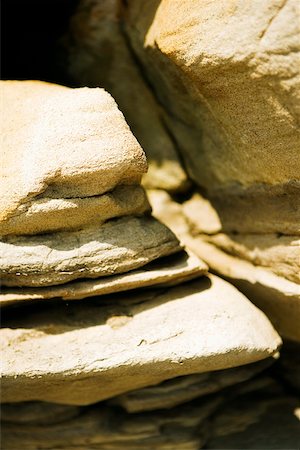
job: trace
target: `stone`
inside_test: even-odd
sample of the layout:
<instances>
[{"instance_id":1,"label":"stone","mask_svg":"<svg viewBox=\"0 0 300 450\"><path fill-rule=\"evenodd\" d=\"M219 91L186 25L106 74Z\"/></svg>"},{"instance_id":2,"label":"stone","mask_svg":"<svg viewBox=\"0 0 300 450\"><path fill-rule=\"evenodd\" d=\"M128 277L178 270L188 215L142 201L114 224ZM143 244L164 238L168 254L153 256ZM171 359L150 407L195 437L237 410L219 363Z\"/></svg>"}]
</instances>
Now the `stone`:
<instances>
[{"instance_id":1,"label":"stone","mask_svg":"<svg viewBox=\"0 0 300 450\"><path fill-rule=\"evenodd\" d=\"M70 20L70 25L63 39L63 51L67 55L65 71L72 81L77 84L94 87L102 86L111 93L125 117L133 133L140 143L146 154L150 169L143 179L143 184L148 188L161 188L172 192L185 190L189 185L188 178L181 164L176 145L170 136L160 107L134 57L123 30L122 17L124 8L120 0L102 0L101 2L93 0L80 0L77 5L76 10Z\"/></svg>"},{"instance_id":2,"label":"stone","mask_svg":"<svg viewBox=\"0 0 300 450\"><path fill-rule=\"evenodd\" d=\"M141 186L125 186L119 186L105 194L83 198L57 199L33 199L20 207L17 215L10 217L8 221L0 223L0 235L33 235L39 233L79 229L90 225L103 223L112 218L133 215L141 215L145 213L149 213L150 209L146 194Z\"/></svg>"},{"instance_id":3,"label":"stone","mask_svg":"<svg viewBox=\"0 0 300 450\"><path fill-rule=\"evenodd\" d=\"M89 222L88 216L79 217L79 211L73 212L72 201L94 220L97 209L101 203L100 196L121 185L138 186L147 168L146 158L143 151L127 125L113 98L102 89L73 89L46 83L27 81L1 81L1 88L4 110L2 127L4 139L4 145L0 191L0 220L5 234L13 233L15 228L18 233L26 233L26 226L29 219L29 233L43 232L43 213L50 222L44 229L62 228L62 214L65 213L65 220L66 227L71 223L75 214L75 226ZM147 203L140 190L139 212L145 211ZM60 213L56 212L59 205ZM132 202L129 208L133 208Z\"/></svg>"},{"instance_id":4,"label":"stone","mask_svg":"<svg viewBox=\"0 0 300 450\"><path fill-rule=\"evenodd\" d=\"M274 274L265 268L260 267L236 257L227 254L213 245L206 242L199 237L189 237L185 236L185 244L189 247L193 248L194 252L207 263L211 270L220 275L234 285L250 299L258 307L269 317L277 331L285 338L293 341L300 342L300 331L299 327L300 317L300 285Z\"/></svg>"},{"instance_id":5,"label":"stone","mask_svg":"<svg viewBox=\"0 0 300 450\"><path fill-rule=\"evenodd\" d=\"M12 405L12 409L15 409L15 422L5 421L7 417L4 413L2 425L3 430L2 441L6 450L16 450L23 449L34 450L49 449L84 450L88 449L111 450L129 449L134 450L142 449L165 450L197 450L203 447L209 436L207 419L219 406L220 400L216 398L210 400L184 406L168 411L161 411L139 414L129 414L117 408L109 407L104 404L100 404L82 408L79 414L73 406L77 413L77 417L63 419L58 417L56 423L41 424L38 415L36 422L26 424L19 421L17 415L18 405ZM40 403L21 405L21 412L26 415L26 407L32 415L32 408L40 410L41 416L46 416L48 409L52 413L53 405Z\"/></svg>"},{"instance_id":6,"label":"stone","mask_svg":"<svg viewBox=\"0 0 300 450\"><path fill-rule=\"evenodd\" d=\"M300 285L300 236L288 236L273 234L262 234L258 235L248 234L233 234L229 235L221 233L206 237L204 239L213 244L226 253L250 262L256 266L264 267L279 276Z\"/></svg>"},{"instance_id":7,"label":"stone","mask_svg":"<svg viewBox=\"0 0 300 450\"><path fill-rule=\"evenodd\" d=\"M297 123L299 119L299 28L297 0L268 0L263 3L257 1L233 4L224 0L211 1L151 0L145 7L137 0L133 0L127 3L125 30L136 55L142 65L155 92L165 110L169 128L178 144L190 175L196 183L211 192L219 189L231 189L235 185L245 187L253 185L285 185L294 180L299 180L300 165L299 154L299 128Z\"/></svg>"},{"instance_id":8,"label":"stone","mask_svg":"<svg viewBox=\"0 0 300 450\"><path fill-rule=\"evenodd\" d=\"M242 246L237 249L235 256L228 254L232 249L232 241L222 249L212 244L219 235L212 233L217 233L219 229L213 207L204 201L205 206L201 210L202 198L197 194L190 199L180 204L174 201L168 193L161 194L160 191L153 191L149 197L153 210L153 215L168 226L178 237L183 245L193 250L202 260L206 262L210 269L232 283L266 314L283 337L300 343L300 288L298 281L299 251L298 240L290 236L258 235L249 236L252 249ZM237 246L236 242L247 242L247 235L237 234L232 236L235 240L234 246ZM267 267L255 264L264 262ZM270 248L266 248L268 243L271 243ZM260 248L254 245L261 243ZM229 240L227 234L224 240ZM243 260L243 256L249 260Z\"/></svg>"},{"instance_id":9,"label":"stone","mask_svg":"<svg viewBox=\"0 0 300 450\"><path fill-rule=\"evenodd\" d=\"M117 396L129 391L160 383L165 380L180 376L231 368L263 360L277 353L281 340L263 313L257 309L236 289L217 277L210 275L177 287L119 294L113 298L109 296L106 303L104 297L90 301L38 305L26 306L25 310L13 308L3 319L0 335L2 351L2 402L10 402L40 400L58 403L85 405Z\"/></svg>"},{"instance_id":10,"label":"stone","mask_svg":"<svg viewBox=\"0 0 300 450\"><path fill-rule=\"evenodd\" d=\"M182 403L185 403L199 397L214 393L230 386L235 386L246 381L261 372L273 362L273 358L269 358L265 360L239 367L211 372L184 376L165 381L159 385L147 387L143 389L132 391L116 397L109 402L114 405L119 405L131 413L135 413L145 411L172 408Z\"/></svg>"},{"instance_id":11,"label":"stone","mask_svg":"<svg viewBox=\"0 0 300 450\"><path fill-rule=\"evenodd\" d=\"M197 186L193 198L179 198L181 214L185 215L190 229L186 233L184 224L179 238L209 264L209 268L233 283L268 315L285 338L299 341L300 303L299 283L300 261L299 234L300 214L299 103L300 95L299 70L300 58L298 4L296 0L266 0L262 6L260 2L193 1L153 0L142 6L138 0L132 0L126 4L125 32L157 98L164 110L164 119L180 151L188 173ZM182 219L171 225L169 212L158 211L157 217L163 217L173 231Z\"/></svg>"},{"instance_id":12,"label":"stone","mask_svg":"<svg viewBox=\"0 0 300 450\"><path fill-rule=\"evenodd\" d=\"M212 436L207 444L205 448L210 449L259 449L257 448L269 449L298 448L300 439L300 405L298 399L287 395L275 396L264 394L260 393L242 396L234 401L217 414L212 427Z\"/></svg>"},{"instance_id":13,"label":"stone","mask_svg":"<svg viewBox=\"0 0 300 450\"><path fill-rule=\"evenodd\" d=\"M84 298L120 292L138 288L153 286L169 286L181 283L207 273L207 267L205 263L190 252L187 253L183 251L167 257L160 258L138 269L125 273L94 279L85 279L81 281L75 281L60 285L39 288L35 287L31 288L8 288L2 287L0 294L0 306L6 306L23 302L62 298L62 300L80 300Z\"/></svg>"},{"instance_id":14,"label":"stone","mask_svg":"<svg viewBox=\"0 0 300 450\"><path fill-rule=\"evenodd\" d=\"M77 231L66 231L34 236L12 236L3 238L0 242L1 258L1 279L4 286L48 286L60 284L82 278L95 278L122 273L139 268L160 257L169 255L180 250L179 244L175 236L167 227L150 217L124 217L107 222L103 225L90 227Z\"/></svg>"}]
</instances>

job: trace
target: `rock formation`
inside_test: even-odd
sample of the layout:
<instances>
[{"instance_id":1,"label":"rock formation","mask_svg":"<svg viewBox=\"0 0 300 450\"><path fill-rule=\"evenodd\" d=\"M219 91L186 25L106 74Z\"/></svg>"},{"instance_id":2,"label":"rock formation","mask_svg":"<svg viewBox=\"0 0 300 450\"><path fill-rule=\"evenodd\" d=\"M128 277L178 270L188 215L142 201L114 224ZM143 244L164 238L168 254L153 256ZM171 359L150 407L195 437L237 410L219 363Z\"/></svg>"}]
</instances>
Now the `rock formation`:
<instances>
[{"instance_id":1,"label":"rock formation","mask_svg":"<svg viewBox=\"0 0 300 450\"><path fill-rule=\"evenodd\" d=\"M131 450L168 450L294 448L299 446L300 263L299 50L299 10L296 0L255 1L250 2L155 0L78 0L60 36L56 61L72 88L48 76L54 82L5 80L1 82L3 151L0 184L0 258L2 323L0 339L2 358L2 449Z\"/></svg>"}]
</instances>

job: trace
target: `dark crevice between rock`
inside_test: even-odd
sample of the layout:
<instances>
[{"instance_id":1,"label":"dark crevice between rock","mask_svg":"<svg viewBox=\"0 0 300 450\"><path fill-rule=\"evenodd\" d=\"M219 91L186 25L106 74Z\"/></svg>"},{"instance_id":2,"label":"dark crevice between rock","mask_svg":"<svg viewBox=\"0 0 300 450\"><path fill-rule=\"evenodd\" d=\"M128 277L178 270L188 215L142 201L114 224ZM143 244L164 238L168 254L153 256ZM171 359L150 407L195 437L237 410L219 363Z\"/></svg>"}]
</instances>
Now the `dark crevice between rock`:
<instances>
[{"instance_id":1,"label":"dark crevice between rock","mask_svg":"<svg viewBox=\"0 0 300 450\"><path fill-rule=\"evenodd\" d=\"M60 50L58 42L65 31L68 25L69 20L77 5L79 0L2 0L1 38L2 62L1 78L18 80L29 79L34 79L68 85L70 82L63 68L63 56Z\"/></svg>"}]
</instances>

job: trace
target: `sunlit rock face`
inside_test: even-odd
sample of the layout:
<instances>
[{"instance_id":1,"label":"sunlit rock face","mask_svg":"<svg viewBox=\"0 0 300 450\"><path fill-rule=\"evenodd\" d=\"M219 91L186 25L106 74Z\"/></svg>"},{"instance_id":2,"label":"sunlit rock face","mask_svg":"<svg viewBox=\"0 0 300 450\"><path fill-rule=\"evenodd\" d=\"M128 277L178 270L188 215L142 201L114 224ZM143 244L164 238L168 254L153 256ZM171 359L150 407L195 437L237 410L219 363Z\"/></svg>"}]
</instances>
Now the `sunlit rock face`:
<instances>
[{"instance_id":1,"label":"sunlit rock face","mask_svg":"<svg viewBox=\"0 0 300 450\"><path fill-rule=\"evenodd\" d=\"M193 1L185 2L164 0L147 2L146 8L138 1L132 0L127 3L125 29L132 46L157 97L164 108L165 118L181 152L188 173L197 185L200 192L190 198L184 209L192 234L211 246L198 246L198 254L205 258L210 267L233 282L269 315L285 336L300 341L298 322L300 317L299 263L300 259L300 196L299 119L300 77L298 5L296 1L254 2Z\"/></svg>"},{"instance_id":2,"label":"sunlit rock face","mask_svg":"<svg viewBox=\"0 0 300 450\"><path fill-rule=\"evenodd\" d=\"M0 188L0 258L2 323L0 341L3 364L1 422L4 449L129 450L186 450L240 448L258 449L297 448L299 444L300 241L299 74L299 8L295 0L258 1L168 0L56 0L43 2L43 17L38 0L12 1L3 9L12 30L5 41L6 81L1 82L3 149Z\"/></svg>"}]
</instances>

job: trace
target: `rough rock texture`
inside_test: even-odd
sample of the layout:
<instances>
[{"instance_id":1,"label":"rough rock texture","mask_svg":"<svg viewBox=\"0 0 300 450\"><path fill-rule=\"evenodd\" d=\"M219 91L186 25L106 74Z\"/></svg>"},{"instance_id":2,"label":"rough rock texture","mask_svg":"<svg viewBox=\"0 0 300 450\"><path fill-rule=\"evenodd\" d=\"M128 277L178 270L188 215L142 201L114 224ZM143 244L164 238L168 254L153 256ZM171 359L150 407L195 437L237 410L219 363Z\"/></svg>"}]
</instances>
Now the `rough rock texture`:
<instances>
[{"instance_id":1,"label":"rough rock texture","mask_svg":"<svg viewBox=\"0 0 300 450\"><path fill-rule=\"evenodd\" d=\"M158 191L153 191L148 194L153 208L153 214L173 230L177 235L183 244L192 249L199 257L203 259L214 272L220 274L233 284L267 314L280 334L289 339L300 342L300 284L276 274L276 270L286 276L292 274L292 279L297 279L299 260L298 256L299 246L289 246L293 251L287 252L285 247L266 250L255 248L252 253L253 261L257 263L256 254L265 261L267 254L270 267L265 267L253 264L250 257L248 261L231 255L206 241L213 240L219 229L218 218L215 211L210 203L197 196L181 204L174 201L166 192ZM268 240L280 241L280 239L268 234ZM273 254L280 257L279 262L272 258ZM199 203L204 204L203 208L196 209ZM290 239L283 236L282 241ZM238 234L237 239L242 238ZM258 240L262 237L256 236Z\"/></svg>"},{"instance_id":2,"label":"rough rock texture","mask_svg":"<svg viewBox=\"0 0 300 450\"><path fill-rule=\"evenodd\" d=\"M223 280L212 276L168 289L126 294L108 298L108 305L104 304L103 297L98 301L64 304L52 304L29 312L28 305L23 314L16 314L14 310L3 323L3 328L0 333L3 359L2 400L6 402L40 400L82 405L109 398L128 391L159 383L167 379L194 373L202 373L239 366L264 359L276 353L282 341L264 315L251 304L244 296Z\"/></svg>"},{"instance_id":3,"label":"rough rock texture","mask_svg":"<svg viewBox=\"0 0 300 450\"><path fill-rule=\"evenodd\" d=\"M39 410L41 415L45 415L44 410L52 412L53 406L41 403L33 404L24 404L22 412L26 414L26 406L31 414L33 407L36 411L36 420L28 424L21 424L15 411L15 417L6 422L7 416L4 412L3 433L2 440L6 450L17 450L21 448L31 450L52 449L81 450L91 449L100 450L116 450L125 449L136 450L141 449L150 450L197 450L203 447L209 436L209 432L206 419L215 411L221 402L217 398L207 402L200 402L172 410L170 412L162 411L134 415L125 413L116 408L109 407L101 404L82 409L80 414L75 410L79 416L71 419L61 420L59 416L55 423L44 424L40 425ZM18 410L18 404L13 409Z\"/></svg>"},{"instance_id":4,"label":"rough rock texture","mask_svg":"<svg viewBox=\"0 0 300 450\"><path fill-rule=\"evenodd\" d=\"M273 357L268 359L254 363L239 367L211 372L184 376L165 381L161 384L130 392L116 397L110 401L111 404L120 405L129 412L133 413L158 409L167 409L189 401L221 390L227 387L241 383L249 379L263 370L273 362Z\"/></svg>"},{"instance_id":5,"label":"rough rock texture","mask_svg":"<svg viewBox=\"0 0 300 450\"><path fill-rule=\"evenodd\" d=\"M292 180L299 180L300 163L299 158L299 46L298 0L268 0L262 3L258 1L248 2L239 1L234 3L221 0L204 2L200 0L187 1L175 0L149 1L146 6L137 0L128 1L126 29L132 45L145 70L156 93L166 110L171 128L177 140L191 175L196 182L210 191L221 186L228 187L234 183L244 186L261 183L274 185L288 183Z\"/></svg>"},{"instance_id":6,"label":"rough rock texture","mask_svg":"<svg viewBox=\"0 0 300 450\"><path fill-rule=\"evenodd\" d=\"M179 244L175 236L167 227L150 217L126 217L107 222L101 226L85 228L79 231L67 232L67 231L35 236L16 236L4 238L0 241L1 257L1 278L4 286L49 286L68 282L80 278L96 278L126 272L140 267L160 257L169 255L180 250Z\"/></svg>"},{"instance_id":7,"label":"rough rock texture","mask_svg":"<svg viewBox=\"0 0 300 450\"><path fill-rule=\"evenodd\" d=\"M300 130L299 126L300 74L299 6L297 0L274 0L248 2L206 1L152 0L143 5L137 0L127 2L125 17L125 30L134 51L165 113L165 119L183 157L189 174L198 186L202 195L196 194L184 209L192 222L191 233L202 233L201 237L223 251L213 257L208 253L206 260L212 269L227 277L268 314L286 337L299 340L296 324L300 317L299 296L300 249L299 244L300 227L300 161L299 154ZM207 254L212 247L206 247Z\"/></svg>"},{"instance_id":8,"label":"rough rock texture","mask_svg":"<svg viewBox=\"0 0 300 450\"><path fill-rule=\"evenodd\" d=\"M71 89L60 86L37 82L2 81L1 86L4 113L2 123L4 150L3 148L0 193L0 216L4 234L14 233L15 226L18 233L26 232L27 221L30 220L30 232L38 232L54 228L57 219L57 228L62 228L61 215L65 211L65 223L67 227L75 213L69 203L78 201L85 211L81 219L83 224L88 222L87 213L95 217L99 196L121 185L138 185L147 168L146 158L141 148L130 130L112 97L102 89ZM54 200L63 209L57 216L52 212ZM141 212L145 207L146 199L143 199L140 206ZM78 213L74 224L78 227L80 220ZM47 227L47 215L50 214L50 223ZM44 212L46 224L44 229L43 218ZM27 220L26 214L32 217Z\"/></svg>"},{"instance_id":9,"label":"rough rock texture","mask_svg":"<svg viewBox=\"0 0 300 450\"><path fill-rule=\"evenodd\" d=\"M108 90L115 99L129 124L131 129L145 151L149 164L149 170L142 182L148 187L165 189L169 191L183 191L188 185L188 179L179 159L176 146L166 126L161 109L148 85L145 81L122 28L121 19L123 9L121 0L82 0L78 3L76 11L71 19L69 29L64 38L63 43L68 60L66 70L75 84L95 87L100 86Z\"/></svg>"},{"instance_id":10,"label":"rough rock texture","mask_svg":"<svg viewBox=\"0 0 300 450\"><path fill-rule=\"evenodd\" d=\"M46 299L60 298L64 300L78 300L89 297L125 291L149 286L170 285L181 283L207 273L207 265L190 252L180 252L167 257L158 259L146 265L139 269L118 275L113 275L95 279L87 279L80 281L76 281L56 286L25 288L16 288L2 287L0 294L0 306L7 306L25 301L48 300Z\"/></svg>"}]
</instances>

